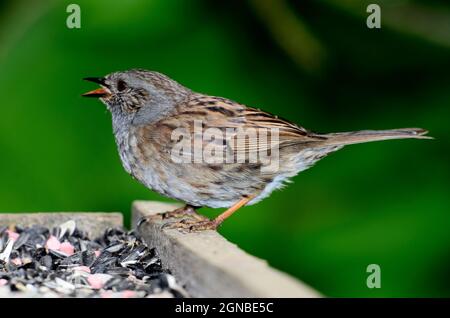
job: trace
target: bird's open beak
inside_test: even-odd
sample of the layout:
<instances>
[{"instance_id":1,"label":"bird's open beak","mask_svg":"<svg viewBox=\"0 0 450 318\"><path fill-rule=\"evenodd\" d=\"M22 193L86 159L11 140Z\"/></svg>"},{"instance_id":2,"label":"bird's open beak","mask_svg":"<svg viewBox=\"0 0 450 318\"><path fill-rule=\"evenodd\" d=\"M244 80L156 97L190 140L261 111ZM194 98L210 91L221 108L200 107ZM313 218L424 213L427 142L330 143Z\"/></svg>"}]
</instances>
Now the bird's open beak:
<instances>
[{"instance_id":1,"label":"bird's open beak","mask_svg":"<svg viewBox=\"0 0 450 318\"><path fill-rule=\"evenodd\" d=\"M103 87L90 91L81 95L84 97L94 97L98 98L107 97L110 93L108 89L106 87L104 78L96 77L86 77L88 78L84 78L84 80L96 83L102 85Z\"/></svg>"}]
</instances>

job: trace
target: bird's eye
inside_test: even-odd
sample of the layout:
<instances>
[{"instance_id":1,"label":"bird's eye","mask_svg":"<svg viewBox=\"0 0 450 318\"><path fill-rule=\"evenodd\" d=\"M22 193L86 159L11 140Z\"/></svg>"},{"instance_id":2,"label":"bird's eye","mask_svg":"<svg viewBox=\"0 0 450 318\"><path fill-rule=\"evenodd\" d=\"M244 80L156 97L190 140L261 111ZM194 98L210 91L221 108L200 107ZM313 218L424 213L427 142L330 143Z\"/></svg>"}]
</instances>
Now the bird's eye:
<instances>
[{"instance_id":1,"label":"bird's eye","mask_svg":"<svg viewBox=\"0 0 450 318\"><path fill-rule=\"evenodd\" d=\"M124 91L127 87L126 83L123 80L119 80L117 83L117 90L120 91Z\"/></svg>"}]
</instances>

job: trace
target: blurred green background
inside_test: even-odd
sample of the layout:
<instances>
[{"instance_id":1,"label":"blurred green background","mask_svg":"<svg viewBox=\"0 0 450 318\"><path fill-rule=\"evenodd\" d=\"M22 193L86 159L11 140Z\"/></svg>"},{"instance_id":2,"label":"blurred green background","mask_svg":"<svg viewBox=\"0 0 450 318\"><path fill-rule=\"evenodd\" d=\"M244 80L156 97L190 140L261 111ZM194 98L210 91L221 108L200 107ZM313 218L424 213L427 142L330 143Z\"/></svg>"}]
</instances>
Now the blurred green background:
<instances>
[{"instance_id":1,"label":"blurred green background","mask_svg":"<svg viewBox=\"0 0 450 318\"><path fill-rule=\"evenodd\" d=\"M450 6L447 1L377 1L382 11L382 29L366 28L366 6L373 1L353 0L280 1L265 0L243 1L186 1L180 0L76 1L81 7L81 29L68 29L66 7L72 1L0 1L0 94L1 98L0 135L0 211L123 211L128 219L131 202L136 199L169 201L143 187L126 174L121 166L112 135L110 116L99 101L81 99L80 94L94 87L80 78L137 67L160 71L197 91L230 98L277 114L318 132L417 127L429 128L436 141L402 140L351 146L323 160L313 168L298 175L290 186L258 204L243 209L224 224L220 232L252 254L267 259L272 265L301 279L328 296L393 297L411 296L415 297L450 296L450 184L448 119L450 115ZM382 289L366 288L366 266L373 263L381 265ZM203 209L209 217L221 212Z\"/></svg>"}]
</instances>

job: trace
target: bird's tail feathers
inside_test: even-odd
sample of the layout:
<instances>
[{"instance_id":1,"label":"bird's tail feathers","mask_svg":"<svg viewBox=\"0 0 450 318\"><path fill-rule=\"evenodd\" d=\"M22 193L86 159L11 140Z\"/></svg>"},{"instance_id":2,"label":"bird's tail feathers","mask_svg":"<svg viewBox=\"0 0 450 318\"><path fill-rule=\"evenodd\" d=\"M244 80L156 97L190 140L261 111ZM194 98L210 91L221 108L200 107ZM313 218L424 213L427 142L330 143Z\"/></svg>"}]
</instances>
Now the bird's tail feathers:
<instances>
[{"instance_id":1,"label":"bird's tail feathers","mask_svg":"<svg viewBox=\"0 0 450 318\"><path fill-rule=\"evenodd\" d=\"M327 138L317 144L321 146L335 146L346 145L369 142L376 141L395 139L406 139L410 138L419 139L433 139L433 137L425 136L429 131L419 128L401 128L403 129L381 130L366 130L349 132L335 133L326 134L321 136Z\"/></svg>"}]
</instances>

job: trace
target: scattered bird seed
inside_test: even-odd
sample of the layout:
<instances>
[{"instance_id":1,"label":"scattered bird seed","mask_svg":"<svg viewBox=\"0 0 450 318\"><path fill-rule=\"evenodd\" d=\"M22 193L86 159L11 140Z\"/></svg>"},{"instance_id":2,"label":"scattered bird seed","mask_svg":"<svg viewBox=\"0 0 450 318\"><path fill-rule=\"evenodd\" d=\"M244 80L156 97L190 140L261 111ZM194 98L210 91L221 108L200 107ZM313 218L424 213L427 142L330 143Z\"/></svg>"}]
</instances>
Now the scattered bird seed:
<instances>
[{"instance_id":1,"label":"scattered bird seed","mask_svg":"<svg viewBox=\"0 0 450 318\"><path fill-rule=\"evenodd\" d=\"M113 298L158 297L187 297L185 290L179 286L172 275L162 268L161 262L154 248L149 248L138 236L134 231L127 232L119 228L107 229L101 237L93 240L89 239L86 234L78 229L74 221L70 220L55 228L49 229L41 226L23 227L18 226L10 227L0 227L0 290L7 289L14 293L22 294L27 297L31 296L44 297L90 297Z\"/></svg>"}]
</instances>

